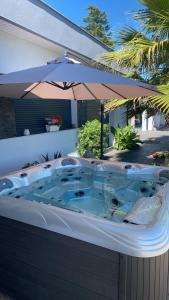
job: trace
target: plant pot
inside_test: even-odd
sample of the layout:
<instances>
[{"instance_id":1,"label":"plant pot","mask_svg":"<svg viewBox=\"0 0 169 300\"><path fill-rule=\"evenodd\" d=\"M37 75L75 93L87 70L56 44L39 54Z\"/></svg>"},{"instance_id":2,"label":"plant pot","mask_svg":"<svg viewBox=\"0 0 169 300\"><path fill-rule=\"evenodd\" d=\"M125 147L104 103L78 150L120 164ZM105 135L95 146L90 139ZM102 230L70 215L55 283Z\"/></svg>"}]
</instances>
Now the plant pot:
<instances>
[{"instance_id":1,"label":"plant pot","mask_svg":"<svg viewBox=\"0 0 169 300\"><path fill-rule=\"evenodd\" d=\"M154 161L157 166L164 165L165 164L165 160L167 159L163 158L156 158Z\"/></svg>"},{"instance_id":2,"label":"plant pot","mask_svg":"<svg viewBox=\"0 0 169 300\"><path fill-rule=\"evenodd\" d=\"M60 127L59 125L46 125L46 131L49 132L54 132L59 131Z\"/></svg>"}]
</instances>

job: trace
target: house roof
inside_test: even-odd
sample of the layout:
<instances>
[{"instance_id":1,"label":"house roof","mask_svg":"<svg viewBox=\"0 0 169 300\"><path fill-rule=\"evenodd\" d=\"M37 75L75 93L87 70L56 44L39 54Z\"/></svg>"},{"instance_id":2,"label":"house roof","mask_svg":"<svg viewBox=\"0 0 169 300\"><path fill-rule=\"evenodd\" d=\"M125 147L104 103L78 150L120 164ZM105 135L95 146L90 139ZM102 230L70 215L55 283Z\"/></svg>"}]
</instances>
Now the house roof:
<instances>
[{"instance_id":1,"label":"house roof","mask_svg":"<svg viewBox=\"0 0 169 300\"><path fill-rule=\"evenodd\" d=\"M23 32L22 38L24 39L28 37L28 33L38 37L49 42L63 49L67 50L87 58L94 60L105 52L112 50L96 38L52 8L41 0L24 0L20 1L16 0L0 0L0 18L5 22L14 27L10 27L10 32L12 33L14 28L16 34L17 28L19 33ZM4 30L4 26L1 26L2 30ZM26 34L24 36L24 30ZM35 41L35 38L32 39Z\"/></svg>"},{"instance_id":2,"label":"house roof","mask_svg":"<svg viewBox=\"0 0 169 300\"><path fill-rule=\"evenodd\" d=\"M76 24L68 18L66 17L55 9L50 5L46 3L42 0L27 0L29 1L36 5L40 6L42 8L52 15L56 17L62 21L63 21L68 25L74 29L87 36L97 43L104 47L106 51L111 51L112 49L106 45L97 38L89 33L85 30Z\"/></svg>"}]
</instances>

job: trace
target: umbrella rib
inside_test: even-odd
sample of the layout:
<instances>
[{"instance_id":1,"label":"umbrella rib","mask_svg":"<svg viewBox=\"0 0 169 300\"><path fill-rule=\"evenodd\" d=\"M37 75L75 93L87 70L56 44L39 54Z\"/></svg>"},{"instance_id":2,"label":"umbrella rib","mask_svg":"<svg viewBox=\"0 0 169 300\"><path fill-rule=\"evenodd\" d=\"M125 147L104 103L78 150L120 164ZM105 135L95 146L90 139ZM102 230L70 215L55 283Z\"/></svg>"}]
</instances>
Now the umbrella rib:
<instances>
[{"instance_id":1,"label":"umbrella rib","mask_svg":"<svg viewBox=\"0 0 169 300\"><path fill-rule=\"evenodd\" d=\"M23 94L20 98L21 99L22 99L34 89L40 84L42 83L40 82L37 83L37 84L28 91Z\"/></svg>"},{"instance_id":2,"label":"umbrella rib","mask_svg":"<svg viewBox=\"0 0 169 300\"><path fill-rule=\"evenodd\" d=\"M84 82L83 84L88 91L94 98L95 100L99 100L97 98L88 87Z\"/></svg>"},{"instance_id":3,"label":"umbrella rib","mask_svg":"<svg viewBox=\"0 0 169 300\"><path fill-rule=\"evenodd\" d=\"M66 90L66 88L52 81L50 82L51 81L46 81L46 83L58 88L64 90Z\"/></svg>"},{"instance_id":4,"label":"umbrella rib","mask_svg":"<svg viewBox=\"0 0 169 300\"><path fill-rule=\"evenodd\" d=\"M80 84L81 83L76 83L72 82L70 85L66 85L66 82L63 82L63 86L62 86L57 83L52 81L50 82L51 81L46 81L46 83L50 84L63 90L69 90L67 89L74 87L72 86L76 86Z\"/></svg>"},{"instance_id":5,"label":"umbrella rib","mask_svg":"<svg viewBox=\"0 0 169 300\"><path fill-rule=\"evenodd\" d=\"M78 83L72 82L69 86L69 88L74 87L81 84L80 82Z\"/></svg>"},{"instance_id":6,"label":"umbrella rib","mask_svg":"<svg viewBox=\"0 0 169 300\"><path fill-rule=\"evenodd\" d=\"M64 89L62 86L52 81L50 82L51 81L47 81L45 82L55 87L57 87L61 89Z\"/></svg>"},{"instance_id":7,"label":"umbrella rib","mask_svg":"<svg viewBox=\"0 0 169 300\"><path fill-rule=\"evenodd\" d=\"M116 91L105 84L102 84L103 86L112 91L116 94L124 99L128 99L126 97L121 94L117 92Z\"/></svg>"},{"instance_id":8,"label":"umbrella rib","mask_svg":"<svg viewBox=\"0 0 169 300\"><path fill-rule=\"evenodd\" d=\"M159 91L158 91L154 89L153 89L146 87L140 86L138 87L146 89L150 91L157 92L158 94L165 95Z\"/></svg>"},{"instance_id":9,"label":"umbrella rib","mask_svg":"<svg viewBox=\"0 0 169 300\"><path fill-rule=\"evenodd\" d=\"M105 84L101 84L110 90L114 92L118 95L124 99L128 99L126 97L119 93L114 90ZM138 87L149 90L150 91L156 92L156 90L151 89L147 87L139 86ZM161 94L163 93L158 92Z\"/></svg>"}]
</instances>

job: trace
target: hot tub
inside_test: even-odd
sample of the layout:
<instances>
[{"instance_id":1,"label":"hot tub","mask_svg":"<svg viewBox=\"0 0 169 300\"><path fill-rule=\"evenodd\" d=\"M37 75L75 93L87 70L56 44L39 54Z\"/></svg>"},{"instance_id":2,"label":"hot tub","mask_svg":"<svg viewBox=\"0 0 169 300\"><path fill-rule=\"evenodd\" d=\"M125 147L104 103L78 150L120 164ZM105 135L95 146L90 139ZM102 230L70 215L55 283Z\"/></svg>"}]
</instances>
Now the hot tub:
<instances>
[{"instance_id":1,"label":"hot tub","mask_svg":"<svg viewBox=\"0 0 169 300\"><path fill-rule=\"evenodd\" d=\"M21 299L57 299L88 299L143 300L156 299L160 300L167 299L168 275L169 223L169 170L165 168L132 164L104 162L96 160L69 158L61 158L54 161L8 175L0 179L0 217L1 231L0 268L4 275L0 279L0 287Z\"/></svg>"}]
</instances>

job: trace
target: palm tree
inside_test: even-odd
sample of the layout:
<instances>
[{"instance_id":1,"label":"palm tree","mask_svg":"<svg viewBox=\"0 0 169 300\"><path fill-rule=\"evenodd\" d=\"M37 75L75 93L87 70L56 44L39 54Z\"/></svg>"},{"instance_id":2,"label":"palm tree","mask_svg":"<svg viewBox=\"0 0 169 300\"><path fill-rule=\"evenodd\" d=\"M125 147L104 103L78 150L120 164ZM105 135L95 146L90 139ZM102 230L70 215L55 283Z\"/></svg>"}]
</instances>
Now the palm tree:
<instances>
[{"instance_id":1,"label":"palm tree","mask_svg":"<svg viewBox=\"0 0 169 300\"><path fill-rule=\"evenodd\" d=\"M116 63L121 69L126 69L130 77L139 79L158 85L160 91L166 95L162 96L150 97L146 100L148 105L161 109L165 113L169 114L169 1L163 0L140 0L138 1L146 7L133 13L133 17L140 25L140 31L130 27L123 27L118 31L116 44L118 45L119 49L115 51L104 54L101 59L109 65ZM114 103L110 101L107 106L107 110L114 108L127 103L126 101L118 100ZM131 101L131 99L127 101Z\"/></svg>"}]
</instances>

